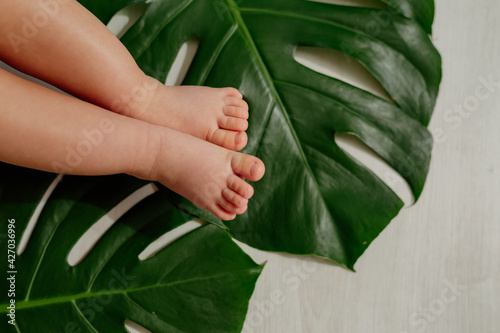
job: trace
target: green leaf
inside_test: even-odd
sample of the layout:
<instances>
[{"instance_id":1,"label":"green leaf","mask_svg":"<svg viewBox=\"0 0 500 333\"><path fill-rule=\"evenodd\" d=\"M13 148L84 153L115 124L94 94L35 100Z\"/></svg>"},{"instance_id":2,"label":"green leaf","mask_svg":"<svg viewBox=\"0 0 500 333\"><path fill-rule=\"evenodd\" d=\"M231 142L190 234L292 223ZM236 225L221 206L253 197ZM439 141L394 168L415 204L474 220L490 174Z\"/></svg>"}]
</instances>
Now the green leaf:
<instances>
[{"instance_id":1,"label":"green leaf","mask_svg":"<svg viewBox=\"0 0 500 333\"><path fill-rule=\"evenodd\" d=\"M15 262L16 278L15 289L17 329L8 323L7 311L10 298L7 294L9 287L5 278L1 281L0 312L3 316L0 326L1 332L125 332L125 321L130 320L153 332L237 332L242 328L249 300L262 267L256 264L234 243L223 229L209 224L200 227L176 240L149 259L141 260L137 257L147 246L162 235L186 222L189 217L170 204L165 191L158 191L141 201L114 223L85 258L78 265L70 266L67 262L68 254L80 237L97 221L125 198L139 189L149 186L146 182L120 175L108 177L85 177L65 176L57 186L44 207L25 251L17 257ZM0 226L2 234L7 232L8 219L15 219L16 243L18 247L30 218L49 185L53 182L55 175L1 164L0 188ZM0 248L7 252L7 238L4 234L0 241ZM4 256L2 272L9 271Z\"/></svg>"},{"instance_id":2,"label":"green leaf","mask_svg":"<svg viewBox=\"0 0 500 333\"><path fill-rule=\"evenodd\" d=\"M432 26L434 15L434 0L421 0L417 1L407 0L381 0L393 8L407 17L416 20L429 35L432 31Z\"/></svg>"},{"instance_id":3,"label":"green leaf","mask_svg":"<svg viewBox=\"0 0 500 333\"><path fill-rule=\"evenodd\" d=\"M121 39L144 71L164 81L180 47L193 36L200 41L199 48L183 83L218 87L232 86L241 90L250 107L249 143L244 152L259 156L266 163L266 176L255 185L255 195L252 199L247 213L227 225L236 238L260 249L298 254L313 254L332 259L350 269L373 240L399 212L403 203L387 186L369 170L336 145L334 134L346 133L355 135L408 181L416 200L422 192L428 170L433 140L426 128L434 108L441 78L441 58L427 35L432 21L431 1L412 2L408 1L388 1L411 19L400 15L394 10L358 8L299 0L175 0L152 0L143 4L144 13ZM328 48L342 52L357 60L378 80L393 101L387 101L345 82L318 73L294 61L294 53L298 46L312 46ZM106 23L119 10L136 2L129 0L112 1L84 0L84 4ZM215 218L191 207L190 211L215 222Z\"/></svg>"}]
</instances>

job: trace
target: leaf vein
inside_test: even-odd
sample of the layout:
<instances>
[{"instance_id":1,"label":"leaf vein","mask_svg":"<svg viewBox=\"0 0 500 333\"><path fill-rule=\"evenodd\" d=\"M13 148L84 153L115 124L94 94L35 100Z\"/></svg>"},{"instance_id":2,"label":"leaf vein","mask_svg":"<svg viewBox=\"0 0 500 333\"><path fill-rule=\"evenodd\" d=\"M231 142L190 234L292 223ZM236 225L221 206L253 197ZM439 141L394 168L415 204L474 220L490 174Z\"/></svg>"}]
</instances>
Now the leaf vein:
<instances>
[{"instance_id":1,"label":"leaf vein","mask_svg":"<svg viewBox=\"0 0 500 333\"><path fill-rule=\"evenodd\" d=\"M132 293L146 290L156 288L172 287L172 286L213 279L220 279L227 276L238 275L244 273L251 275L260 274L263 266L260 266L252 268L247 268L230 272L225 272L204 277L199 277L171 282L167 283L150 285L148 286L135 288L114 290L106 290L90 293L87 292L78 294L61 296L49 299L44 299L28 301L21 301L16 303L16 308L19 310L54 304L65 303L80 299L95 297L102 295L111 295ZM5 304L0 304L0 313L5 313L8 305L6 302Z\"/></svg>"},{"instance_id":2,"label":"leaf vein","mask_svg":"<svg viewBox=\"0 0 500 333\"><path fill-rule=\"evenodd\" d=\"M80 309L77 305L74 299L73 301L72 299L71 303L74 307L79 315L84 321L94 332L98 333L98 332L94 327L87 319L80 310Z\"/></svg>"}]
</instances>

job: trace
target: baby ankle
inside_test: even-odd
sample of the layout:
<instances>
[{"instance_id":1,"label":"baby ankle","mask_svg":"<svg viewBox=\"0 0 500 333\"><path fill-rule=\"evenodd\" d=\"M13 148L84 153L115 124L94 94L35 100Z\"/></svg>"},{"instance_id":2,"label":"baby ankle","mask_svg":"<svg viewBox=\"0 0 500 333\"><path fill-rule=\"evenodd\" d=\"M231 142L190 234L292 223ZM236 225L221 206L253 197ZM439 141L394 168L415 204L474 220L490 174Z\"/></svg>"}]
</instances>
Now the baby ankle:
<instances>
[{"instance_id":1,"label":"baby ankle","mask_svg":"<svg viewBox=\"0 0 500 333\"><path fill-rule=\"evenodd\" d=\"M128 92L118 97L111 105L112 111L138 119L142 118L148 111L150 109L159 86L162 83L151 77L145 75L141 82L137 85L133 86Z\"/></svg>"},{"instance_id":2,"label":"baby ankle","mask_svg":"<svg viewBox=\"0 0 500 333\"><path fill-rule=\"evenodd\" d=\"M158 181L158 169L162 147L162 140L160 132L158 130L157 126L146 123L143 123L144 128L141 132L140 138L136 141L137 143L135 150L135 156L133 165L130 174L131 175L138 178L151 181Z\"/></svg>"}]
</instances>

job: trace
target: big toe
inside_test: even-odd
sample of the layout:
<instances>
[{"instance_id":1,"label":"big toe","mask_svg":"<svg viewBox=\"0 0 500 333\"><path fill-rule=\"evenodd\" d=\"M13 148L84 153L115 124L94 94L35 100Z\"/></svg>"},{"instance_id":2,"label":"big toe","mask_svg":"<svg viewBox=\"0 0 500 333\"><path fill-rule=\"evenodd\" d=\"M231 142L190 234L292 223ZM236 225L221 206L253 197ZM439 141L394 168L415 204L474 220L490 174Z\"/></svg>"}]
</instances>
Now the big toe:
<instances>
[{"instance_id":1,"label":"big toe","mask_svg":"<svg viewBox=\"0 0 500 333\"><path fill-rule=\"evenodd\" d=\"M236 151L242 150L246 146L248 139L246 132L239 132L221 129L217 129L213 134L209 141L224 148Z\"/></svg>"},{"instance_id":2,"label":"big toe","mask_svg":"<svg viewBox=\"0 0 500 333\"><path fill-rule=\"evenodd\" d=\"M263 176L265 172L265 165L261 160L256 157L249 155L239 153L235 153L231 158L231 165L233 172L239 175L244 178L248 179L252 181L256 181L260 180Z\"/></svg>"}]
</instances>

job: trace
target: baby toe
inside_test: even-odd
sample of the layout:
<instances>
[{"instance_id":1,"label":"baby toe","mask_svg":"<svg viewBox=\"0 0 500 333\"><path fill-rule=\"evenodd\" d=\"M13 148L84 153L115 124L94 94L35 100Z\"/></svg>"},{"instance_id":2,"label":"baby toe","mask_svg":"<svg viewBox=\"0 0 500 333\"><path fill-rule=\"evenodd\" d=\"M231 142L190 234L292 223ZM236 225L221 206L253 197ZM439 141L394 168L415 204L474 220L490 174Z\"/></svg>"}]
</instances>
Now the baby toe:
<instances>
[{"instance_id":1,"label":"baby toe","mask_svg":"<svg viewBox=\"0 0 500 333\"><path fill-rule=\"evenodd\" d=\"M221 199L218 204L221 207L226 211L231 214L241 214L245 212L247 208L247 206L239 207L234 206L233 204L224 198L221 198Z\"/></svg>"},{"instance_id":2,"label":"baby toe","mask_svg":"<svg viewBox=\"0 0 500 333\"><path fill-rule=\"evenodd\" d=\"M220 128L225 129L236 131L245 131L248 127L248 121L244 119L232 117L220 117L218 121L218 124Z\"/></svg>"},{"instance_id":3,"label":"baby toe","mask_svg":"<svg viewBox=\"0 0 500 333\"><path fill-rule=\"evenodd\" d=\"M217 204L215 208L212 211L213 214L222 220L228 221L229 220L233 220L236 216L238 214L231 212L227 211L226 209L219 204Z\"/></svg>"},{"instance_id":4,"label":"baby toe","mask_svg":"<svg viewBox=\"0 0 500 333\"><path fill-rule=\"evenodd\" d=\"M222 88L221 90L224 94L226 96L235 97L240 99L243 97L241 93L240 93L238 89L230 87L226 87L228 88Z\"/></svg>"},{"instance_id":5,"label":"baby toe","mask_svg":"<svg viewBox=\"0 0 500 333\"><path fill-rule=\"evenodd\" d=\"M234 206L239 208L244 207L248 205L248 199L244 198L237 193L232 190L228 188L225 188L222 193L225 199L232 203Z\"/></svg>"},{"instance_id":6,"label":"baby toe","mask_svg":"<svg viewBox=\"0 0 500 333\"><path fill-rule=\"evenodd\" d=\"M239 177L235 175L229 175L227 183L227 187L235 192L242 197L246 199L250 199L253 195L254 194L254 190L252 186Z\"/></svg>"},{"instance_id":7,"label":"baby toe","mask_svg":"<svg viewBox=\"0 0 500 333\"><path fill-rule=\"evenodd\" d=\"M261 160L256 157L250 155L235 153L231 158L231 165L234 173L239 175L252 181L256 181L260 180L263 176L265 172L265 165Z\"/></svg>"},{"instance_id":8,"label":"baby toe","mask_svg":"<svg viewBox=\"0 0 500 333\"><path fill-rule=\"evenodd\" d=\"M246 132L239 132L227 130L219 129L214 132L214 133L209 141L214 144L218 145L227 149L238 151L242 149L246 146L248 139Z\"/></svg>"},{"instance_id":9,"label":"baby toe","mask_svg":"<svg viewBox=\"0 0 500 333\"><path fill-rule=\"evenodd\" d=\"M246 204L245 206L237 208L235 211L235 213L239 215L243 214L247 211L248 207Z\"/></svg>"},{"instance_id":10,"label":"baby toe","mask_svg":"<svg viewBox=\"0 0 500 333\"><path fill-rule=\"evenodd\" d=\"M244 108L248 110L248 105L243 99L234 97L226 97L224 101L226 106L232 106Z\"/></svg>"},{"instance_id":11,"label":"baby toe","mask_svg":"<svg viewBox=\"0 0 500 333\"><path fill-rule=\"evenodd\" d=\"M233 117L237 118L248 119L249 117L248 109L243 107L229 106L224 106L223 109L224 114L227 116Z\"/></svg>"}]
</instances>

